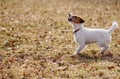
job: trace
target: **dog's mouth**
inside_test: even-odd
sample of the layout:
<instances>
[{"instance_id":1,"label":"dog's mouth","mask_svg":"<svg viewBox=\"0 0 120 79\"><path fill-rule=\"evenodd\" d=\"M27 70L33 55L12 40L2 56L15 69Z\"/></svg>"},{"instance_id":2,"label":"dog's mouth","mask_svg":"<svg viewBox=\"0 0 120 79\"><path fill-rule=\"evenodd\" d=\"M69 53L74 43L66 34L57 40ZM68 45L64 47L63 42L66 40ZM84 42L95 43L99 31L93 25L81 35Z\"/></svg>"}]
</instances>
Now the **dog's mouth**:
<instances>
[{"instance_id":1,"label":"dog's mouth","mask_svg":"<svg viewBox=\"0 0 120 79\"><path fill-rule=\"evenodd\" d=\"M71 22L73 20L71 18L67 18L69 19L67 20Z\"/></svg>"}]
</instances>

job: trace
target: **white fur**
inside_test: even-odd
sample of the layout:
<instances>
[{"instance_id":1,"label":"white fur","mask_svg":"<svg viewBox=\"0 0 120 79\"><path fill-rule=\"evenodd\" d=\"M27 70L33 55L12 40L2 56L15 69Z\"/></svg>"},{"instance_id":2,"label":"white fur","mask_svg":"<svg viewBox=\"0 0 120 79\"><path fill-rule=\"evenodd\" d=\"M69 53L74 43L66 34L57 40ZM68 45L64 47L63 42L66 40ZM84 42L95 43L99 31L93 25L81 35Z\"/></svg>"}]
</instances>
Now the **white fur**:
<instances>
[{"instance_id":1,"label":"white fur","mask_svg":"<svg viewBox=\"0 0 120 79\"><path fill-rule=\"evenodd\" d=\"M80 53L83 48L88 44L92 43L96 43L102 48L101 53L103 53L109 48L109 44L111 41L111 34L116 28L117 26L118 28L118 23L117 22L113 22L111 28L107 30L103 29L91 29L85 28L83 23L76 24L72 22L71 21L73 28L74 31L79 28L81 29L74 34L75 39L79 45L74 54L76 55L76 54Z\"/></svg>"}]
</instances>

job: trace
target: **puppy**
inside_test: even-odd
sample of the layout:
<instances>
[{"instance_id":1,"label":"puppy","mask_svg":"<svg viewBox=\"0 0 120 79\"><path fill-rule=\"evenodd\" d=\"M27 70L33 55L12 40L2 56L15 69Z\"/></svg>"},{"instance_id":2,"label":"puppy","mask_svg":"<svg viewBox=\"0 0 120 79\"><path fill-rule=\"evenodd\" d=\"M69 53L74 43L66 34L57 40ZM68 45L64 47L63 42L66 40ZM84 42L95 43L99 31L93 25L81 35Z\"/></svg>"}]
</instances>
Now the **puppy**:
<instances>
[{"instance_id":1,"label":"puppy","mask_svg":"<svg viewBox=\"0 0 120 79\"><path fill-rule=\"evenodd\" d=\"M71 14L69 14L68 19L68 20L72 25L74 33L74 37L76 41L79 45L75 52L74 51L74 55L76 55L80 53L83 48L87 45L92 43L96 43L102 48L101 50L101 54L105 54L103 53L109 48L109 44L111 41L111 37L112 39L111 35L114 30L118 27L118 23L117 22L113 22L111 27L109 27L111 28L107 30L103 29L89 29L85 27L84 26L84 20L78 16Z\"/></svg>"}]
</instances>

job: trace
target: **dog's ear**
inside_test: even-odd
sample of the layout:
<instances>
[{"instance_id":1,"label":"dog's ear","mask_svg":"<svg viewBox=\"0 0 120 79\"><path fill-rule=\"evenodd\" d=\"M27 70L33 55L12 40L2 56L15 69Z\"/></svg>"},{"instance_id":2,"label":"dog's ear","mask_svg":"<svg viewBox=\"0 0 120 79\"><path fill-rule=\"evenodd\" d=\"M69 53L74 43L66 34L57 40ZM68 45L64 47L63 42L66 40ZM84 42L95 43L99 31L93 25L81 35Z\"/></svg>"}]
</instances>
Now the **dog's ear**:
<instances>
[{"instance_id":1,"label":"dog's ear","mask_svg":"<svg viewBox=\"0 0 120 79\"><path fill-rule=\"evenodd\" d=\"M80 23L84 23L85 22L81 17L80 19Z\"/></svg>"}]
</instances>

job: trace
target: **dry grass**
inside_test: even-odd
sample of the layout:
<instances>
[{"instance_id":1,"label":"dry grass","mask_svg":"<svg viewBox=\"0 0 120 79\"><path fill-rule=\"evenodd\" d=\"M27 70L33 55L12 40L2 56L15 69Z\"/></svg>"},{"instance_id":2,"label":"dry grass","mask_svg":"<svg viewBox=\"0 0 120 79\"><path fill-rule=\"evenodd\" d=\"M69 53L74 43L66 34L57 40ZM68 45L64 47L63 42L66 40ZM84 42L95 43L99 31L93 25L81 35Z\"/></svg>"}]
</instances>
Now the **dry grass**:
<instances>
[{"instance_id":1,"label":"dry grass","mask_svg":"<svg viewBox=\"0 0 120 79\"><path fill-rule=\"evenodd\" d=\"M116 20L119 24L120 26L120 1L118 0L62 0L0 0L0 79L120 79L120 29L116 30L113 34L113 39L111 43L111 52L109 51L106 52L105 55L99 56L99 51L100 49L95 44L91 45L84 51L80 57L76 58L72 58L71 56L73 53L77 45L74 41L73 38L72 28L71 27L67 21L67 16L69 12L71 12L80 16L85 20L85 25L90 27L91 28L103 28L108 29L113 21Z\"/></svg>"}]
</instances>

